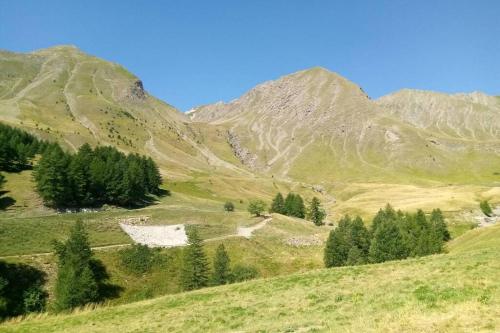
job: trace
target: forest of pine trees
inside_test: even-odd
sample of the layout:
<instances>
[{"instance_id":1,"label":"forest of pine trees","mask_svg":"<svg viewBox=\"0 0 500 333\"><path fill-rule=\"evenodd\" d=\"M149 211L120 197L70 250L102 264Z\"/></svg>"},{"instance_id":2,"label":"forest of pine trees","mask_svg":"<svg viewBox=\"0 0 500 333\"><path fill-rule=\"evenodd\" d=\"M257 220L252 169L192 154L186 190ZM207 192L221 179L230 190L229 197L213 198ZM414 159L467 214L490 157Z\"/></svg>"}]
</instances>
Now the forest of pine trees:
<instances>
[{"instance_id":1,"label":"forest of pine trees","mask_svg":"<svg viewBox=\"0 0 500 333\"><path fill-rule=\"evenodd\" d=\"M378 212L373 220L370 230L366 228L361 218L357 216L353 221L348 215L340 220L337 228L331 231L324 252L324 262L326 267L332 267L370 263L377 263L391 260L395 260L428 255L442 252L444 243L450 239L450 235L447 229L442 213L439 209L433 210L429 220L421 209L414 214L396 211L388 204L385 209Z\"/></svg>"},{"instance_id":2,"label":"forest of pine trees","mask_svg":"<svg viewBox=\"0 0 500 333\"><path fill-rule=\"evenodd\" d=\"M270 213L278 213L284 215L300 218L305 218L307 214L308 219L312 221L315 225L319 226L323 225L323 221L326 216L326 213L322 207L320 201L317 197L313 197L307 210L304 204L304 200L302 198L299 194L289 193L284 200L282 193L277 193L272 201L270 209Z\"/></svg>"},{"instance_id":3,"label":"forest of pine trees","mask_svg":"<svg viewBox=\"0 0 500 333\"><path fill-rule=\"evenodd\" d=\"M34 176L37 189L42 198L47 205L55 207L72 207L95 206L105 204L114 204L122 206L140 205L146 201L149 194L159 194L162 180L157 166L151 158L135 154L126 155L113 147L98 147L93 149L87 144L82 145L76 154L67 153L56 143L47 143L39 140L34 136L24 131L0 123L0 171L16 172L31 168L32 160L36 154L41 154L41 158L35 168ZM4 177L0 173L0 188L4 181Z\"/></svg>"},{"instance_id":4,"label":"forest of pine trees","mask_svg":"<svg viewBox=\"0 0 500 333\"><path fill-rule=\"evenodd\" d=\"M46 146L46 143L40 141L32 135L24 131L0 123L0 171L16 172L31 168L31 159L38 153L42 153Z\"/></svg>"},{"instance_id":5,"label":"forest of pine trees","mask_svg":"<svg viewBox=\"0 0 500 333\"><path fill-rule=\"evenodd\" d=\"M271 206L270 212L272 212L294 217L303 218L305 217L306 213L304 202L302 198L299 194L289 193L284 200L281 193L278 193L273 200Z\"/></svg>"},{"instance_id":6,"label":"forest of pine trees","mask_svg":"<svg viewBox=\"0 0 500 333\"><path fill-rule=\"evenodd\" d=\"M38 191L47 205L57 207L72 207L93 206L105 204L114 204L122 206L138 205L147 199L147 194L158 194L161 178L158 168L154 161L150 158L134 154L125 155L112 147L98 147L93 150L88 144L83 144L75 155L64 152L59 145L51 144L45 150L35 169L35 178Z\"/></svg>"}]
</instances>

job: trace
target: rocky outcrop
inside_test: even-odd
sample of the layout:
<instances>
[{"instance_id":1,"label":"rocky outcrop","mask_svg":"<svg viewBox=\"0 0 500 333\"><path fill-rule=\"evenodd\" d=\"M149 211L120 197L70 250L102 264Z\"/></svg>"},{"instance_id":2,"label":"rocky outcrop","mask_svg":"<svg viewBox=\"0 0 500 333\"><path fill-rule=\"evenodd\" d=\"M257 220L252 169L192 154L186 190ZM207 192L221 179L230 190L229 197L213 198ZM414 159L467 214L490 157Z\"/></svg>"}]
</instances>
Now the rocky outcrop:
<instances>
[{"instance_id":1,"label":"rocky outcrop","mask_svg":"<svg viewBox=\"0 0 500 333\"><path fill-rule=\"evenodd\" d=\"M140 80L136 80L129 89L129 92L127 96L129 99L141 101L145 99L146 95L143 85L142 81Z\"/></svg>"},{"instance_id":2,"label":"rocky outcrop","mask_svg":"<svg viewBox=\"0 0 500 333\"><path fill-rule=\"evenodd\" d=\"M242 146L238 136L230 131L227 131L227 140L234 154L242 164L250 168L251 169L255 169L257 166L257 156L253 154L246 148Z\"/></svg>"}]
</instances>

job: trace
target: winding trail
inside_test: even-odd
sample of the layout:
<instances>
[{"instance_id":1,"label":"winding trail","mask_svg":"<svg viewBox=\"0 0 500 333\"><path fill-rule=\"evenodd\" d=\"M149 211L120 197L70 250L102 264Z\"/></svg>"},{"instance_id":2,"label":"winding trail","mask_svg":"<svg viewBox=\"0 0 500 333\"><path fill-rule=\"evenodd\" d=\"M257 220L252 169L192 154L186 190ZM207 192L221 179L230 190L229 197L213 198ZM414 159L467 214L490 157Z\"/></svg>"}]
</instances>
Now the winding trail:
<instances>
[{"instance_id":1,"label":"winding trail","mask_svg":"<svg viewBox=\"0 0 500 333\"><path fill-rule=\"evenodd\" d=\"M267 217L264 220L252 226L248 227L237 227L237 233L208 239L203 241L206 242L218 241L235 237L244 237L250 239L253 233L254 232L264 227L269 222L272 220L272 217ZM19 258L24 258L53 255L55 252L42 252L40 253L24 254L18 255L0 256L0 259ZM118 248L131 246L134 243L120 243L122 244L117 244L101 246L91 247L92 250L99 251ZM169 245L164 247L175 247L187 245L185 243L183 244L176 242L175 244ZM154 246L157 244L147 244Z\"/></svg>"}]
</instances>

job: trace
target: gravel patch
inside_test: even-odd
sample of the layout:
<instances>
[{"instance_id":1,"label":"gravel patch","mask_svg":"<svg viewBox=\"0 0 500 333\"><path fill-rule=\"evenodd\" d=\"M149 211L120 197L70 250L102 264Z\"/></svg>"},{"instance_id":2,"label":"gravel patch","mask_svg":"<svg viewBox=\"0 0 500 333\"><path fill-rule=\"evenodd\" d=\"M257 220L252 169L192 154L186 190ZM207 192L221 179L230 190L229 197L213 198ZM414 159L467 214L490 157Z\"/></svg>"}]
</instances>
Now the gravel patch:
<instances>
[{"instance_id":1,"label":"gravel patch","mask_svg":"<svg viewBox=\"0 0 500 333\"><path fill-rule=\"evenodd\" d=\"M152 247L173 247L186 245L188 240L187 237L184 224L156 226L128 225L130 224L120 223L121 228L131 237L134 242Z\"/></svg>"}]
</instances>

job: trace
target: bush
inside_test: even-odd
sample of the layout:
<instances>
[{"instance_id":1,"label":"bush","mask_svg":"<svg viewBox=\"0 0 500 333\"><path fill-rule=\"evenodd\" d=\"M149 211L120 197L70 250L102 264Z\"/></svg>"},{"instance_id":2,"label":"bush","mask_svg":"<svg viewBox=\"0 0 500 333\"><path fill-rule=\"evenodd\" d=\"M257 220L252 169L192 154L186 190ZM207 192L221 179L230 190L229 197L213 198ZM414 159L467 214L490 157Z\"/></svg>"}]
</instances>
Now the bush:
<instances>
[{"instance_id":1,"label":"bush","mask_svg":"<svg viewBox=\"0 0 500 333\"><path fill-rule=\"evenodd\" d=\"M156 249L151 249L146 245L138 244L134 244L132 247L124 249L120 251L120 258L122 266L130 272L138 275L150 272L155 263L159 262L159 251Z\"/></svg>"},{"instance_id":2,"label":"bush","mask_svg":"<svg viewBox=\"0 0 500 333\"><path fill-rule=\"evenodd\" d=\"M224 210L227 212L233 212L235 208L233 203L229 201L224 204Z\"/></svg>"},{"instance_id":3,"label":"bush","mask_svg":"<svg viewBox=\"0 0 500 333\"><path fill-rule=\"evenodd\" d=\"M251 266L237 265L236 265L232 268L230 276L230 282L233 283L240 282L257 278L259 274L256 268Z\"/></svg>"},{"instance_id":4,"label":"bush","mask_svg":"<svg viewBox=\"0 0 500 333\"><path fill-rule=\"evenodd\" d=\"M259 216L264 212L266 208L266 204L261 200L257 199L258 200L254 200L250 201L248 208L248 212L250 212L250 214L257 216Z\"/></svg>"},{"instance_id":5,"label":"bush","mask_svg":"<svg viewBox=\"0 0 500 333\"><path fill-rule=\"evenodd\" d=\"M493 214L492 208L487 200L485 200L480 202L480 208L481 210L486 216L491 217Z\"/></svg>"}]
</instances>

